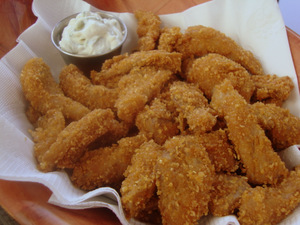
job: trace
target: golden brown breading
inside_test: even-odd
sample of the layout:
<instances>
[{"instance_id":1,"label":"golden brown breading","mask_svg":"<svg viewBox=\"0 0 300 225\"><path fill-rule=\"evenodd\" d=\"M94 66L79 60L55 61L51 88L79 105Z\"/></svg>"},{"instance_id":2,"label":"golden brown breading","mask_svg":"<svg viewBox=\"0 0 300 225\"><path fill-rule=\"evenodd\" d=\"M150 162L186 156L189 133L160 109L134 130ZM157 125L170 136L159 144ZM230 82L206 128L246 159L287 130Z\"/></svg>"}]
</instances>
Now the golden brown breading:
<instances>
[{"instance_id":1,"label":"golden brown breading","mask_svg":"<svg viewBox=\"0 0 300 225\"><path fill-rule=\"evenodd\" d=\"M300 202L300 171L298 166L295 171L291 171L288 177L284 179L282 183L274 187L261 187L259 186L252 189L248 189L242 196L241 205L239 209L238 218L239 222L243 225L250 225L254 224L259 225L274 225L279 223L290 214L291 214Z\"/></svg>"},{"instance_id":2,"label":"golden brown breading","mask_svg":"<svg viewBox=\"0 0 300 225\"><path fill-rule=\"evenodd\" d=\"M212 215L217 216L225 216L233 214L236 209L240 206L241 202L241 197L245 190L250 189L250 185L247 182L247 178L244 176L240 176L224 174L217 174L213 184L213 188L210 194L211 198L209 205L209 210Z\"/></svg>"},{"instance_id":3,"label":"golden brown breading","mask_svg":"<svg viewBox=\"0 0 300 225\"><path fill-rule=\"evenodd\" d=\"M40 112L35 109L30 105L28 105L28 107L26 111L26 116L29 122L35 127L37 127L37 124L40 117L43 116Z\"/></svg>"},{"instance_id":4,"label":"golden brown breading","mask_svg":"<svg viewBox=\"0 0 300 225\"><path fill-rule=\"evenodd\" d=\"M139 212L135 219L142 222L153 224L157 224L161 225L162 224L161 215L158 206L158 197L155 193L155 195L153 195L151 199L147 202L144 210L140 211Z\"/></svg>"},{"instance_id":5,"label":"golden brown breading","mask_svg":"<svg viewBox=\"0 0 300 225\"><path fill-rule=\"evenodd\" d=\"M250 105L245 100L232 86L229 80L225 79L223 83L215 87L212 98L211 105L218 113L220 115L224 117L228 127L229 137L235 147L235 150L244 166L250 183L257 184L275 184L287 175L288 171L284 163L272 147L271 141L267 138L263 129L259 126L257 117Z\"/></svg>"},{"instance_id":6,"label":"golden brown breading","mask_svg":"<svg viewBox=\"0 0 300 225\"><path fill-rule=\"evenodd\" d=\"M165 70L169 70L175 73L179 72L181 68L181 54L176 52L172 53L165 52L165 51L154 50L152 51L142 51L133 53L127 56L121 57L117 57L117 60L112 60L103 67L100 72L94 72L96 71L91 72L91 77L93 84L103 85L109 88L114 88L118 86L118 83L121 77L127 74L135 67L153 66L157 68L158 71L160 69Z\"/></svg>"},{"instance_id":7,"label":"golden brown breading","mask_svg":"<svg viewBox=\"0 0 300 225\"><path fill-rule=\"evenodd\" d=\"M95 109L79 120L71 123L57 135L57 139L43 155L40 161L39 168L43 171L53 171L56 167L61 168L72 168L76 162L83 154L87 150L87 146L94 141L99 137L105 134L110 131L120 129L120 125L115 119L113 112L109 109Z\"/></svg>"},{"instance_id":8,"label":"golden brown breading","mask_svg":"<svg viewBox=\"0 0 300 225\"><path fill-rule=\"evenodd\" d=\"M217 54L209 54L206 56L202 57L195 60L186 75L188 81L191 82L196 83L203 92L208 99L211 99L213 89L216 85L221 83L225 79L229 79L236 90L245 98L249 103L254 90L254 85L252 81L249 73L239 64L229 59L224 56Z\"/></svg>"},{"instance_id":9,"label":"golden brown breading","mask_svg":"<svg viewBox=\"0 0 300 225\"><path fill-rule=\"evenodd\" d=\"M92 190L98 187L109 186L119 189L124 178L123 174L131 162L131 159L137 148L147 140L143 135L138 135L136 136L123 138L118 141L118 143L109 147L101 148L94 150L88 151L82 156L80 160L75 167L72 174L71 179L73 181L74 185L84 190Z\"/></svg>"},{"instance_id":10,"label":"golden brown breading","mask_svg":"<svg viewBox=\"0 0 300 225\"><path fill-rule=\"evenodd\" d=\"M197 142L205 147L206 150L211 161L215 168L216 173L217 172L234 172L238 169L239 165L239 163L236 159L235 151L234 151L233 147L229 142L226 131L224 130L218 129L220 130L212 131L212 132L199 135L195 136L197 137Z\"/></svg>"},{"instance_id":11,"label":"golden brown breading","mask_svg":"<svg viewBox=\"0 0 300 225\"><path fill-rule=\"evenodd\" d=\"M156 43L159 37L160 33L160 29L161 21L159 17L153 13L148 11L139 10L134 12L134 14L137 20L138 25L137 28L137 33L139 38L138 41L138 49L139 51L143 51L154 50L156 47Z\"/></svg>"},{"instance_id":12,"label":"golden brown breading","mask_svg":"<svg viewBox=\"0 0 300 225\"><path fill-rule=\"evenodd\" d=\"M56 109L61 110L65 118L73 120L78 120L91 111L81 104L65 96L52 76L50 69L41 58L32 58L25 64L20 75L20 79L24 94L26 98L34 109L40 112L44 115L51 109Z\"/></svg>"},{"instance_id":13,"label":"golden brown breading","mask_svg":"<svg viewBox=\"0 0 300 225\"><path fill-rule=\"evenodd\" d=\"M52 110L48 110L46 114L38 119L37 123L37 127L33 131L29 130L29 131L33 138L34 144L35 142L34 149L34 155L38 162L39 162L43 159L42 158L45 153L56 140L58 135L65 127L65 120L63 114L58 110L54 109Z\"/></svg>"},{"instance_id":14,"label":"golden brown breading","mask_svg":"<svg viewBox=\"0 0 300 225\"><path fill-rule=\"evenodd\" d=\"M216 118L211 112L208 106L208 100L204 96L202 92L198 87L193 84L180 81L174 81L170 86L170 97L179 113L178 119L183 120L186 120L189 130L195 133L199 134L207 132L212 130L212 129L216 123ZM182 121L181 124L185 122Z\"/></svg>"},{"instance_id":15,"label":"golden brown breading","mask_svg":"<svg viewBox=\"0 0 300 225\"><path fill-rule=\"evenodd\" d=\"M164 145L166 150L158 160L157 167L157 184L159 199L159 207L162 217L162 222L169 225L176 224L195 224L200 217L208 213L208 203L210 199L209 193L212 187L212 183L214 178L214 168L204 147L195 142L195 138L191 136L184 136L176 136L166 141Z\"/></svg>"},{"instance_id":16,"label":"golden brown breading","mask_svg":"<svg viewBox=\"0 0 300 225\"><path fill-rule=\"evenodd\" d=\"M293 82L290 77L286 76L282 77L279 77L275 75L252 75L251 78L255 86L255 89L252 101L261 101L265 103L273 103L279 106L281 106L284 101L288 98L291 92L294 87Z\"/></svg>"},{"instance_id":17,"label":"golden brown breading","mask_svg":"<svg viewBox=\"0 0 300 225\"><path fill-rule=\"evenodd\" d=\"M126 178L122 183L121 189L120 189L122 197L121 196L123 206L128 216L133 218L138 216L140 212L145 210L148 202L150 201L155 194L156 188L156 174L155 169L157 162L158 157L162 151L162 146L158 145L152 140L143 144L138 148L132 158L131 163L128 167L124 174Z\"/></svg>"},{"instance_id":18,"label":"golden brown breading","mask_svg":"<svg viewBox=\"0 0 300 225\"><path fill-rule=\"evenodd\" d=\"M271 141L275 150L282 150L296 144L300 144L300 118L297 117L291 114L288 109L282 108L273 104L266 104L259 102L252 105L252 106L257 116L259 124L261 125L263 129L267 130L267 134Z\"/></svg>"},{"instance_id":19,"label":"golden brown breading","mask_svg":"<svg viewBox=\"0 0 300 225\"><path fill-rule=\"evenodd\" d=\"M159 94L161 89L164 85L171 77L174 74L169 70L158 70L154 67L136 67L127 75L121 78L119 82L119 96L116 101L115 106L117 109L117 114L119 118L129 124L133 123L137 114L144 109L145 105L150 102L153 98Z\"/></svg>"},{"instance_id":20,"label":"golden brown breading","mask_svg":"<svg viewBox=\"0 0 300 225\"><path fill-rule=\"evenodd\" d=\"M116 100L118 96L118 92L117 89L111 89L101 85L93 85L89 79L79 70L77 66L71 64L64 67L61 72L59 76L60 83L59 84L65 95L73 99L74 100L79 102L87 107L91 110L101 108L105 109L106 108L113 108Z\"/></svg>"},{"instance_id":21,"label":"golden brown breading","mask_svg":"<svg viewBox=\"0 0 300 225\"><path fill-rule=\"evenodd\" d=\"M161 33L159 39L158 50L164 50L162 51L172 52L175 50L175 46L178 41L181 37L182 36L181 29L178 27L166 27L161 30Z\"/></svg>"},{"instance_id":22,"label":"golden brown breading","mask_svg":"<svg viewBox=\"0 0 300 225\"><path fill-rule=\"evenodd\" d=\"M197 57L203 56L209 53L217 53L223 55L232 60L240 64L248 70L252 74L264 74L263 69L260 63L254 56L250 51L245 50L233 40L224 34L210 27L207 27L200 25L196 26L192 26L187 28L181 39L176 46L176 51L183 53L183 58L187 58L193 55Z\"/></svg>"},{"instance_id":23,"label":"golden brown breading","mask_svg":"<svg viewBox=\"0 0 300 225\"><path fill-rule=\"evenodd\" d=\"M159 98L155 98L150 105L146 105L144 109L137 115L135 123L141 133L145 134L148 139L152 139L159 144L163 144L167 139L176 135L179 133L178 125L175 121L171 112L167 108L166 104Z\"/></svg>"}]
</instances>

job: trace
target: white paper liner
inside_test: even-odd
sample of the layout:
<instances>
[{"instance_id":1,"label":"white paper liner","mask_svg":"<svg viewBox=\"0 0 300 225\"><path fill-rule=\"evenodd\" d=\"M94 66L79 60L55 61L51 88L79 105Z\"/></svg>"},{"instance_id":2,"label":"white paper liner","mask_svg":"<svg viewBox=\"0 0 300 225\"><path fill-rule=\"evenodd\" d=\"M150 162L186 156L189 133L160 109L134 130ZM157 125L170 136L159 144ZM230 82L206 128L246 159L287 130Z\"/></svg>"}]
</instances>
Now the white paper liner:
<instances>
[{"instance_id":1,"label":"white paper liner","mask_svg":"<svg viewBox=\"0 0 300 225\"><path fill-rule=\"evenodd\" d=\"M56 80L61 69L64 65L63 59L52 44L50 38L50 32L57 22L68 15L87 10L100 11L81 0L34 0L32 10L38 18L37 22L21 34L18 40L18 45L2 58L0 64L0 178L9 180L38 182L48 187L53 193L48 202L67 208L78 209L97 207L105 207L111 209L123 224L144 224L133 220L127 221L123 213L118 193L110 188L100 188L90 192L85 192L74 187L71 183L67 174L63 172L57 172L43 173L37 170L35 160L32 153L33 143L28 131L32 126L27 120L25 114L26 102L23 96L19 79L20 72L25 63L32 57L42 57L50 67ZM193 7L183 12L166 15L160 15L164 26L180 26L183 31L189 26L201 24L219 30L232 38L245 48L253 52L256 57L260 60L266 73L282 76L289 75L293 80L295 87L284 107L288 108L295 116L300 116L300 105L297 79L290 51L285 28L277 3L273 0L215 0L210 2ZM136 20L131 13L112 13L123 19L128 27L128 38L122 51L127 52L134 48L137 40L136 29ZM300 153L296 146L292 146L280 154L289 169L300 164ZM200 220L198 224L221 225L235 225L239 224L235 216L217 217L206 216ZM280 224L300 224L300 206Z\"/></svg>"}]
</instances>

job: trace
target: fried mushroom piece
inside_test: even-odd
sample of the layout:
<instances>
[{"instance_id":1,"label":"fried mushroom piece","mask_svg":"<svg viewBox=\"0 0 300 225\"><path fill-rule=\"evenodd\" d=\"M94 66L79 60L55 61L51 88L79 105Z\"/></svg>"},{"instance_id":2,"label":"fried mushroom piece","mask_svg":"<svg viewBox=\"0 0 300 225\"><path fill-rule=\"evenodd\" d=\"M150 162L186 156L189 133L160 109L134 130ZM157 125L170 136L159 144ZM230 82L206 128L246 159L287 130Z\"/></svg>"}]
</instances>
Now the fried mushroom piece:
<instances>
[{"instance_id":1,"label":"fried mushroom piece","mask_svg":"<svg viewBox=\"0 0 300 225\"><path fill-rule=\"evenodd\" d=\"M116 88L121 77L129 73L133 68L138 67L152 66L159 70L169 70L175 73L179 72L181 69L181 59L182 55L176 52L170 53L163 51L155 50L150 51L141 51L130 54L129 55L113 57L108 63L103 63L105 64L102 68L100 72L92 71L91 74L92 83L94 84L103 85L109 88Z\"/></svg>"},{"instance_id":2,"label":"fried mushroom piece","mask_svg":"<svg viewBox=\"0 0 300 225\"><path fill-rule=\"evenodd\" d=\"M155 169L157 162L158 157L162 151L162 146L158 145L152 140L151 140L141 145L136 151L132 158L131 163L126 170L124 174L126 178L123 182L120 190L121 194L121 198L124 209L128 216L134 218L138 216L142 212L146 209L149 202L155 194L156 188L156 174Z\"/></svg>"},{"instance_id":3,"label":"fried mushroom piece","mask_svg":"<svg viewBox=\"0 0 300 225\"><path fill-rule=\"evenodd\" d=\"M132 137L126 137L121 139L115 144L111 146L97 149L96 150L88 151L81 157L79 161L74 168L73 173L71 179L74 185L84 190L92 190L96 188L106 186L110 186L119 189L124 178L124 173L131 162L132 157L134 154L136 149L140 147L147 139L142 135L137 135Z\"/></svg>"},{"instance_id":4,"label":"fried mushroom piece","mask_svg":"<svg viewBox=\"0 0 300 225\"><path fill-rule=\"evenodd\" d=\"M247 70L252 74L264 74L263 69L260 62L254 57L253 53L244 49L234 41L234 40L227 36L225 34L210 27L207 27L200 25L188 27L182 37L178 42L176 46L177 51L183 54L183 58L188 58L192 56L201 57L210 53L217 53L226 57L240 64Z\"/></svg>"},{"instance_id":5,"label":"fried mushroom piece","mask_svg":"<svg viewBox=\"0 0 300 225\"><path fill-rule=\"evenodd\" d=\"M158 160L157 167L157 184L159 200L159 207L162 217L162 223L170 225L175 224L195 224L200 217L208 214L208 203L210 199L209 193L212 187L214 176L214 168L204 147L195 142L195 138L191 136L186 136L180 135L167 140L164 145L165 150Z\"/></svg>"},{"instance_id":6,"label":"fried mushroom piece","mask_svg":"<svg viewBox=\"0 0 300 225\"><path fill-rule=\"evenodd\" d=\"M260 101L266 103L272 103L278 105L276 106L281 106L284 101L288 98L291 92L294 87L293 82L290 77L286 76L282 77L278 77L277 75L254 75L250 77L255 86L255 90L252 99L253 102Z\"/></svg>"},{"instance_id":7,"label":"fried mushroom piece","mask_svg":"<svg viewBox=\"0 0 300 225\"><path fill-rule=\"evenodd\" d=\"M79 70L77 66L71 64L64 67L61 72L59 76L59 80L60 80L59 84L65 95L82 104L89 108L90 110L102 108L102 109L109 108L113 109L116 100L118 96L118 92L117 89L111 89L101 85L93 85L89 79Z\"/></svg>"},{"instance_id":8,"label":"fried mushroom piece","mask_svg":"<svg viewBox=\"0 0 300 225\"><path fill-rule=\"evenodd\" d=\"M74 120L75 121L80 119L91 111L88 108L77 102L65 96L59 86L55 81L51 73L49 66L40 58L32 58L25 64L21 72L20 79L23 91L25 98L29 101L31 106L37 111L44 115L51 109L56 109L61 111L66 119Z\"/></svg>"},{"instance_id":9,"label":"fried mushroom piece","mask_svg":"<svg viewBox=\"0 0 300 225\"><path fill-rule=\"evenodd\" d=\"M236 90L245 98L248 103L250 100L255 88L250 75L241 65L224 56L217 54L212 53L200 58L194 60L192 65L186 76L188 82L196 83L203 92L208 99L211 99L212 93L215 85L219 84L225 79L229 79Z\"/></svg>"},{"instance_id":10,"label":"fried mushroom piece","mask_svg":"<svg viewBox=\"0 0 300 225\"><path fill-rule=\"evenodd\" d=\"M300 201L300 171L299 166L295 170L290 172L288 177L285 178L279 185L270 187L263 187L259 186L245 191L242 196L241 203L238 214L238 221L243 225L257 224L255 225L273 225L278 224L285 218L292 213L295 208L299 205Z\"/></svg>"},{"instance_id":11,"label":"fried mushroom piece","mask_svg":"<svg viewBox=\"0 0 300 225\"><path fill-rule=\"evenodd\" d=\"M160 35L160 29L161 21L159 17L153 13L148 11L138 10L134 12L135 17L137 20L138 25L137 28L137 33L139 38L138 41L138 49L139 51L143 51L154 50L156 47L156 43Z\"/></svg>"},{"instance_id":12,"label":"fried mushroom piece","mask_svg":"<svg viewBox=\"0 0 300 225\"><path fill-rule=\"evenodd\" d=\"M300 144L300 118L297 117L290 113L288 109L282 108L274 104L266 104L258 102L254 104L253 103L252 107L257 116L259 124L267 131L266 133L272 142L274 149L279 151L289 147L296 144Z\"/></svg>"},{"instance_id":13,"label":"fried mushroom piece","mask_svg":"<svg viewBox=\"0 0 300 225\"><path fill-rule=\"evenodd\" d=\"M209 205L209 210L212 215L217 216L225 216L233 214L236 209L240 206L241 202L242 194L247 190L252 187L247 183L247 177L243 176L234 175L226 174L217 174L213 183L213 188L210 194L211 198Z\"/></svg>"},{"instance_id":14,"label":"fried mushroom piece","mask_svg":"<svg viewBox=\"0 0 300 225\"><path fill-rule=\"evenodd\" d=\"M250 183L255 184L275 184L281 181L288 173L288 171L284 163L272 147L271 141L267 138L263 129L259 126L257 116L251 107L239 93L234 89L229 80L225 79L223 83L215 87L212 98L211 105L218 113L221 116L225 119L228 129L228 136L235 148L238 157L241 161L246 171L246 175L248 178Z\"/></svg>"}]
</instances>

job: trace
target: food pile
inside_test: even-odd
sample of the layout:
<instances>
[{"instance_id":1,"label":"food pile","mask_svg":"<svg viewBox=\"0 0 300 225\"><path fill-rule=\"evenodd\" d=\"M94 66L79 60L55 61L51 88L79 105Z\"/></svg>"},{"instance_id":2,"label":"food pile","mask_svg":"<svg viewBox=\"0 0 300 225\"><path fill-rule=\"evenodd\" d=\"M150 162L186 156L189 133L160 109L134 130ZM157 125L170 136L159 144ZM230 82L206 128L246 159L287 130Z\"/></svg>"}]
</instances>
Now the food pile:
<instances>
[{"instance_id":1,"label":"food pile","mask_svg":"<svg viewBox=\"0 0 300 225\"><path fill-rule=\"evenodd\" d=\"M67 65L61 71L58 84L53 78L49 68L41 58L34 58L28 61L22 71L20 78L25 97L28 101L27 117L35 127L31 132L35 144L34 153L40 170L46 172L65 169L70 173L70 178L75 186L87 191L106 186L114 187L120 194L124 210L127 216L145 222L168 224L195 224L204 215L222 216L235 214L241 224L277 224L293 211L300 202L300 166L289 172L277 152L295 144L300 144L300 119L292 115L288 110L281 107L293 88L292 80L288 77L264 74L261 64L251 52L245 50L230 38L212 28L199 25L187 28L183 33L178 27L161 27L161 19L151 12L137 11L135 15L138 23L137 33L139 37L137 49L133 52L113 57L103 64L101 71L91 71L90 75L84 74L74 65Z\"/></svg>"}]
</instances>

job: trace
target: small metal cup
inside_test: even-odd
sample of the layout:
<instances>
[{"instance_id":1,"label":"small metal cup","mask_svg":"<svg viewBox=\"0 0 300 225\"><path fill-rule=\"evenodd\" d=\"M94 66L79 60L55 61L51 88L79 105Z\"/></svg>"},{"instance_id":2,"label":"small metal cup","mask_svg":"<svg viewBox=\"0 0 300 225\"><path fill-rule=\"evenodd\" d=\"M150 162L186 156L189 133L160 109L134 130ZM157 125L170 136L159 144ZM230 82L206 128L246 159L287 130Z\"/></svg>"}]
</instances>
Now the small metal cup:
<instances>
[{"instance_id":1,"label":"small metal cup","mask_svg":"<svg viewBox=\"0 0 300 225\"><path fill-rule=\"evenodd\" d=\"M62 33L64 29L68 24L71 19L76 17L80 13L77 13L67 17L56 24L51 33L51 39L54 46L58 49L64 60L66 64L73 64L77 66L85 75L89 77L90 71L94 70L99 71L104 61L111 58L116 55L118 55L121 53L121 49L127 37L127 28L124 22L119 18L111 14L103 12L96 12L103 18L111 18L116 19L119 23L121 27L123 35L123 38L119 45L110 51L102 54L92 55L87 55L73 54L63 50L60 48L59 43L62 37Z\"/></svg>"}]
</instances>

